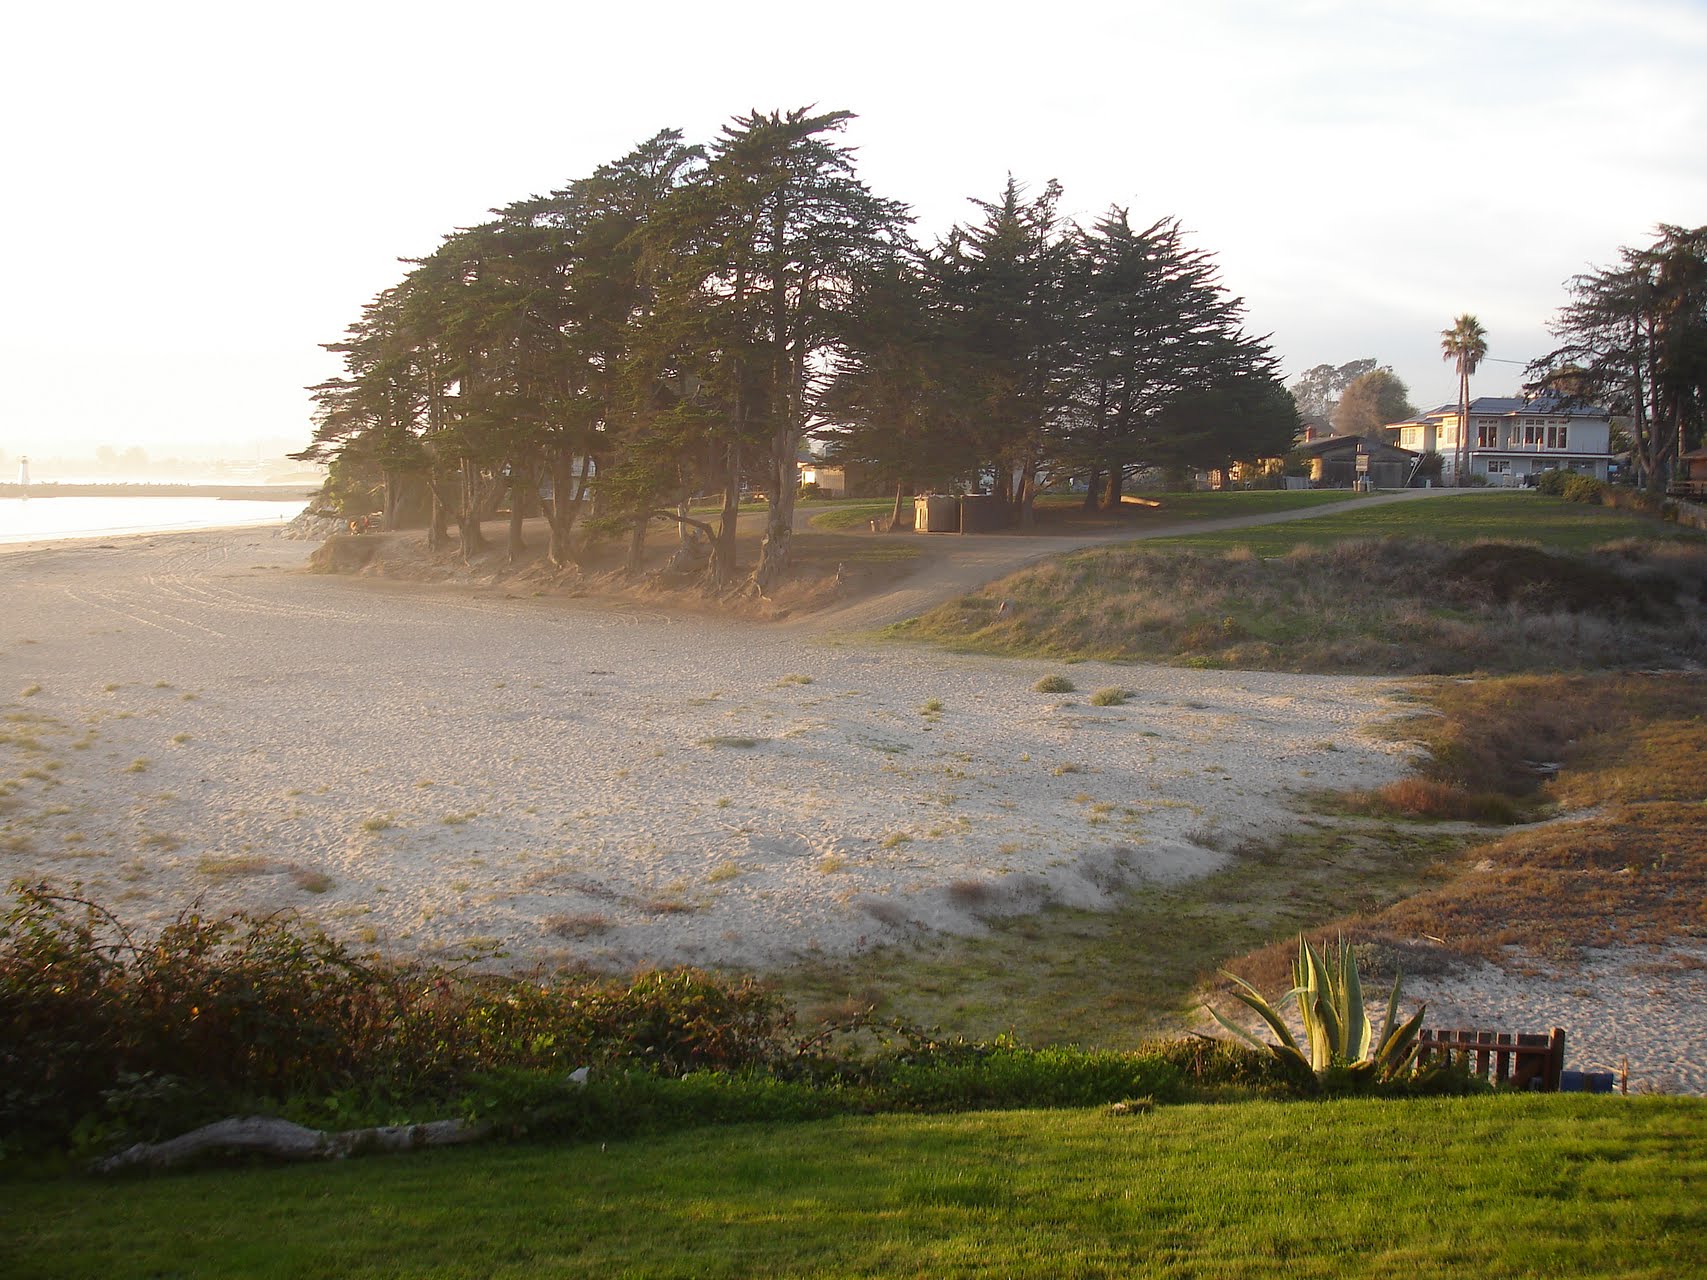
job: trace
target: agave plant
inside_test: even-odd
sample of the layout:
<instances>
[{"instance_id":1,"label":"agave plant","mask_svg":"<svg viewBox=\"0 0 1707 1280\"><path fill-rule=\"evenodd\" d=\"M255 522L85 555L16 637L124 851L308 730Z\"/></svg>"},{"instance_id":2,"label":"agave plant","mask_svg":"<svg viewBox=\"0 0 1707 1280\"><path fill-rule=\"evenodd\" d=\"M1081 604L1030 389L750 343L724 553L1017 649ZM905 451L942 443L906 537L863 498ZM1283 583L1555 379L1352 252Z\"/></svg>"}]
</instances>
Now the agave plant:
<instances>
[{"instance_id":1,"label":"agave plant","mask_svg":"<svg viewBox=\"0 0 1707 1280\"><path fill-rule=\"evenodd\" d=\"M1208 1010L1221 1026L1255 1047L1267 1049L1283 1062L1295 1062L1323 1078L1332 1068L1344 1071L1352 1080L1389 1079L1411 1065L1426 1005L1401 1024L1397 1019L1402 975L1396 975L1380 1036L1376 1036L1364 1008L1361 983L1353 948L1341 937L1325 956L1300 935L1298 957L1293 966L1294 988L1280 999L1296 997L1307 1051L1301 1047L1282 1015L1252 987L1232 974L1222 972L1240 988L1233 995L1259 1015L1280 1041L1266 1044L1212 1010Z\"/></svg>"}]
</instances>

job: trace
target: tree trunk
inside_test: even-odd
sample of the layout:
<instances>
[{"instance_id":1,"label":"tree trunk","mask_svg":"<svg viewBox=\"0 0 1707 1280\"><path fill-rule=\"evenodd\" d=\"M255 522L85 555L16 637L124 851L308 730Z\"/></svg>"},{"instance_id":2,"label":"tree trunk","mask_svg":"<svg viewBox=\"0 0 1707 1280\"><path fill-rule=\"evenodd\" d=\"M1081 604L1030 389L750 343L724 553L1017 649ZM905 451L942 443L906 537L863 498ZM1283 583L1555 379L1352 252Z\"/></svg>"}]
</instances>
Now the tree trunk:
<instances>
[{"instance_id":1,"label":"tree trunk","mask_svg":"<svg viewBox=\"0 0 1707 1280\"><path fill-rule=\"evenodd\" d=\"M1112 466L1108 473L1104 490L1103 505L1107 510L1118 510L1122 504L1123 486L1123 468L1118 466Z\"/></svg>"},{"instance_id":2,"label":"tree trunk","mask_svg":"<svg viewBox=\"0 0 1707 1280\"><path fill-rule=\"evenodd\" d=\"M447 510L438 485L430 482L431 508L428 535L428 547L430 551L437 552L443 550L449 543L448 520Z\"/></svg>"},{"instance_id":3,"label":"tree trunk","mask_svg":"<svg viewBox=\"0 0 1707 1280\"><path fill-rule=\"evenodd\" d=\"M1020 484L1019 505L1019 522L1022 530L1029 531L1035 527L1034 505L1037 491L1037 472L1038 466L1035 452L1028 451L1023 466Z\"/></svg>"},{"instance_id":4,"label":"tree trunk","mask_svg":"<svg viewBox=\"0 0 1707 1280\"><path fill-rule=\"evenodd\" d=\"M389 467L383 470L384 490L382 521L381 527L386 532L395 532L398 526L398 513L401 502L402 478L396 469Z\"/></svg>"},{"instance_id":5,"label":"tree trunk","mask_svg":"<svg viewBox=\"0 0 1707 1280\"><path fill-rule=\"evenodd\" d=\"M483 532L479 515L481 494L479 481L480 469L473 460L465 458L460 461L461 490L457 520L461 553L465 561L473 558L485 549L487 544Z\"/></svg>"},{"instance_id":6,"label":"tree trunk","mask_svg":"<svg viewBox=\"0 0 1707 1280\"><path fill-rule=\"evenodd\" d=\"M528 490L513 476L510 486L510 511L506 557L507 563L512 565L516 563L526 546L523 534L523 522L525 511L525 500Z\"/></svg>"},{"instance_id":7,"label":"tree trunk","mask_svg":"<svg viewBox=\"0 0 1707 1280\"><path fill-rule=\"evenodd\" d=\"M714 542L714 559L725 573L733 573L737 562L736 543L741 485L742 454L739 425L729 445L727 455L728 472L723 492L723 500L717 533ZM743 413L738 407L737 416L738 425Z\"/></svg>"},{"instance_id":8,"label":"tree trunk","mask_svg":"<svg viewBox=\"0 0 1707 1280\"><path fill-rule=\"evenodd\" d=\"M643 514L636 520L631 529L627 557L625 563L625 572L631 576L638 574L642 568L649 515Z\"/></svg>"},{"instance_id":9,"label":"tree trunk","mask_svg":"<svg viewBox=\"0 0 1707 1280\"><path fill-rule=\"evenodd\" d=\"M899 532L904 528L903 521L903 498L906 488L905 481L897 481L894 505L889 523L889 532Z\"/></svg>"},{"instance_id":10,"label":"tree trunk","mask_svg":"<svg viewBox=\"0 0 1707 1280\"><path fill-rule=\"evenodd\" d=\"M1103 474L1100 469L1093 467L1087 477L1086 490L1082 508L1089 513L1099 510L1099 488L1103 482Z\"/></svg>"},{"instance_id":11,"label":"tree trunk","mask_svg":"<svg viewBox=\"0 0 1707 1280\"><path fill-rule=\"evenodd\" d=\"M573 454L566 448L559 448L550 457L553 496L549 504L541 503L550 529L548 556L554 568L563 569L573 561L571 537L585 490L587 468L591 458L584 458L580 480L577 485Z\"/></svg>"},{"instance_id":12,"label":"tree trunk","mask_svg":"<svg viewBox=\"0 0 1707 1280\"><path fill-rule=\"evenodd\" d=\"M767 507L765 533L758 561L753 573L753 582L761 595L768 593L787 570L790 558L795 489L787 480L796 470L795 456L799 439L792 430L784 429L775 434L772 444L772 457L767 480Z\"/></svg>"}]
</instances>

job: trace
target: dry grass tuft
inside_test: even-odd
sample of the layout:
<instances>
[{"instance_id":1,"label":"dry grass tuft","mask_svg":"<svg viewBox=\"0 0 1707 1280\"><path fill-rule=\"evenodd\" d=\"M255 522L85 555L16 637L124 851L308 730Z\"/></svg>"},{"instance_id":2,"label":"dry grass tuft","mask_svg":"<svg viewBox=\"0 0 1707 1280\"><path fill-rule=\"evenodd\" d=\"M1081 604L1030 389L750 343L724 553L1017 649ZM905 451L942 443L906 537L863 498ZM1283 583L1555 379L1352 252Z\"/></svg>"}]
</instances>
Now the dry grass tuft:
<instances>
[{"instance_id":1,"label":"dry grass tuft","mask_svg":"<svg viewBox=\"0 0 1707 1280\"><path fill-rule=\"evenodd\" d=\"M1459 785L1428 778L1411 777L1388 784L1373 792L1355 793L1346 799L1352 811L1375 815L1507 825L1520 821L1520 810L1512 798L1487 791L1473 792Z\"/></svg>"},{"instance_id":2,"label":"dry grass tuft","mask_svg":"<svg viewBox=\"0 0 1707 1280\"><path fill-rule=\"evenodd\" d=\"M335 880L324 872L296 867L291 874L292 882L298 890L314 894L322 894L331 890L335 885Z\"/></svg>"},{"instance_id":3,"label":"dry grass tuft","mask_svg":"<svg viewBox=\"0 0 1707 1280\"><path fill-rule=\"evenodd\" d=\"M196 869L200 874L217 881L266 874L276 869L269 860L257 855L210 855L198 859Z\"/></svg>"},{"instance_id":4,"label":"dry grass tuft","mask_svg":"<svg viewBox=\"0 0 1707 1280\"><path fill-rule=\"evenodd\" d=\"M998 895L995 886L985 880L961 879L948 883L945 892L950 902L962 910L973 911L989 907Z\"/></svg>"},{"instance_id":5,"label":"dry grass tuft","mask_svg":"<svg viewBox=\"0 0 1707 1280\"><path fill-rule=\"evenodd\" d=\"M542 922L542 927L546 933L556 937L568 939L583 939L606 933L614 927L612 923L605 915L597 913L578 913L547 916Z\"/></svg>"},{"instance_id":6,"label":"dry grass tuft","mask_svg":"<svg viewBox=\"0 0 1707 1280\"><path fill-rule=\"evenodd\" d=\"M1702 779L1707 776L1707 675L1618 674L1598 677L1515 678L1437 687L1431 699L1443 715L1428 723L1430 741L1442 754L1433 767L1448 776L1503 781L1508 802L1543 799L1593 816L1523 828L1468 850L1445 883L1373 914L1349 916L1325 928L1357 940L1407 946L1429 939L1446 951L1499 963L1512 959L1508 949L1568 963L1581 947L1657 944L1701 935L1707 891L1707 827L1702 824ZM1239 962L1241 976L1282 983L1293 943L1282 943ZM1444 784L1439 792L1418 785L1408 795L1460 795L1462 784ZM1533 765L1538 757L1558 766L1556 780L1544 781Z\"/></svg>"}]
</instances>

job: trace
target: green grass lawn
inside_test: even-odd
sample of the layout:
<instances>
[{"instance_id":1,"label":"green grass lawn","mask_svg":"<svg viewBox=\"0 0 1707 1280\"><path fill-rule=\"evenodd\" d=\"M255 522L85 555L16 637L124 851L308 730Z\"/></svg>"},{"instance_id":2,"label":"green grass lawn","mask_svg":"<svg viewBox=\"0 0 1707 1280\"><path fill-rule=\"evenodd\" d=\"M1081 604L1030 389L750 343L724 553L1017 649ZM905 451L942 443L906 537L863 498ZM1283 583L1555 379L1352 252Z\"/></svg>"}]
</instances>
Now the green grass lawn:
<instances>
[{"instance_id":1,"label":"green grass lawn","mask_svg":"<svg viewBox=\"0 0 1707 1280\"><path fill-rule=\"evenodd\" d=\"M491 1147L305 1167L238 1169L119 1181L16 1179L5 1185L0 1273L21 1277L157 1277L924 1276L1403 1277L1425 1274L1524 1277L1681 1278L1707 1269L1707 1105L1700 1100L1501 1096L1452 1100L1181 1106L1125 1117L1098 1110L868 1118L694 1132L598 1147Z\"/></svg>"},{"instance_id":2,"label":"green grass lawn","mask_svg":"<svg viewBox=\"0 0 1707 1280\"><path fill-rule=\"evenodd\" d=\"M1267 490L1253 491L1174 493L1140 495L1142 503L1128 503L1118 512L1084 513L1082 494L1046 493L1038 496L1036 507L1041 532L1069 532L1080 527L1111 528L1130 527L1135 532L1187 522L1272 513L1345 502L1362 496L1347 490L1295 491ZM834 531L866 528L872 519L887 520L893 511L893 498L872 499L816 500L801 505L813 513L809 521L814 530ZM903 514L910 518L913 500L909 497L903 501Z\"/></svg>"},{"instance_id":3,"label":"green grass lawn","mask_svg":"<svg viewBox=\"0 0 1707 1280\"><path fill-rule=\"evenodd\" d=\"M1206 550L1248 547L1261 558L1280 556L1300 545L1323 545L1349 539L1393 536L1427 538L1454 543L1492 540L1536 542L1551 550L1582 551L1622 538L1701 540L1702 534L1649 517L1527 492L1449 494L1411 502L1372 507L1351 506L1306 521L1238 530L1183 535L1149 542L1150 546L1177 546ZM1270 495L1227 495L1251 498Z\"/></svg>"}]
</instances>

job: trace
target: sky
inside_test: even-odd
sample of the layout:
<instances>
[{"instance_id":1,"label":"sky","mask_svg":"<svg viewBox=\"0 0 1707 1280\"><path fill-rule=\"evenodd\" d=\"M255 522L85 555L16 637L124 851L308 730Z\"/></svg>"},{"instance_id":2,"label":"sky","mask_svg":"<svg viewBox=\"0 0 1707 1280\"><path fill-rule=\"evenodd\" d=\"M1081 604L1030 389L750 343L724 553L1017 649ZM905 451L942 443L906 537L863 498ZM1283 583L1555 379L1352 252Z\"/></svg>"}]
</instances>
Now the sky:
<instances>
[{"instance_id":1,"label":"sky","mask_svg":"<svg viewBox=\"0 0 1707 1280\"><path fill-rule=\"evenodd\" d=\"M1440 358L1439 332L1467 311L1489 332L1489 359L1472 393L1514 394L1525 362L1551 348L1547 329L1571 275L1616 261L1619 247L1651 242L1656 224L1707 225L1707 0L1319 0L1131 0L1116 4L890 3L826 6L747 0L738 5L353 0L247 4L66 2L14 12L0 66L0 242L10 247L0 298L0 456L140 446L154 457L224 445L246 457L257 439L308 442L311 385L339 371L319 344L338 340L367 302L452 229L482 221L491 209L584 176L666 126L708 142L733 115L811 105L857 113L844 136L869 187L912 206L918 237L930 243L1014 177L1037 192L1052 177L1064 185L1063 213L1085 223L1118 204L1139 224L1176 217L1283 359L1284 377L1370 355L1394 368L1422 409L1457 398L1454 373Z\"/></svg>"}]
</instances>

